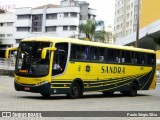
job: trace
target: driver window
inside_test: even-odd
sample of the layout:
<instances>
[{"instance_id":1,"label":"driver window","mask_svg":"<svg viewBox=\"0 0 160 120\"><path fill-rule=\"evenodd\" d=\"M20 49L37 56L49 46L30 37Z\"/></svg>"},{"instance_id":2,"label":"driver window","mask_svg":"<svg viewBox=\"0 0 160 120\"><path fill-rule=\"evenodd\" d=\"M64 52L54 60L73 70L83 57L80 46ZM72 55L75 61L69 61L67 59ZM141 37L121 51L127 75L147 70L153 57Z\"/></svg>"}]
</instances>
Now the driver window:
<instances>
[{"instance_id":1,"label":"driver window","mask_svg":"<svg viewBox=\"0 0 160 120\"><path fill-rule=\"evenodd\" d=\"M68 51L68 43L56 43L55 47L57 48L55 52L54 53L53 63L52 68L52 75L55 75L63 73L65 69L67 61Z\"/></svg>"}]
</instances>

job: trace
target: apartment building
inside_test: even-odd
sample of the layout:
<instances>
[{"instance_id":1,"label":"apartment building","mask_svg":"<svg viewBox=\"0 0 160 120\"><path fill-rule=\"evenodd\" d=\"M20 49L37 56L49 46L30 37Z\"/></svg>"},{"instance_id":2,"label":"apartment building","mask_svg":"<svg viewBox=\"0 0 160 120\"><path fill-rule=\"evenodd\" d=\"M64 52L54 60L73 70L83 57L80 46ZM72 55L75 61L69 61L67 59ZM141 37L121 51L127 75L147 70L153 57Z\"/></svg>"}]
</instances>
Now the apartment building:
<instances>
[{"instance_id":1,"label":"apartment building","mask_svg":"<svg viewBox=\"0 0 160 120\"><path fill-rule=\"evenodd\" d=\"M10 47L14 45L15 43L15 41L13 35L14 37L15 30L14 23L16 19L16 15L13 13L2 10L0 10L0 57L4 57L4 55L6 47Z\"/></svg>"},{"instance_id":2,"label":"apartment building","mask_svg":"<svg viewBox=\"0 0 160 120\"><path fill-rule=\"evenodd\" d=\"M114 44L114 30L112 25L107 25L109 26L105 26L105 30L108 34L109 33L107 37L106 38L105 43L112 44Z\"/></svg>"},{"instance_id":3,"label":"apartment building","mask_svg":"<svg viewBox=\"0 0 160 120\"><path fill-rule=\"evenodd\" d=\"M82 1L66 0L62 0L60 5L56 5L52 4L45 5L34 8L28 8L30 7L22 8L17 8L16 11L16 19L15 23L16 31L14 37L16 41L17 46L20 41L20 40L27 37L40 36L47 36L64 37L68 37L73 36L78 37L79 33L79 26L81 23L85 23L87 19L95 19L96 15L96 10L94 9L89 8L89 3Z\"/></svg>"},{"instance_id":4,"label":"apartment building","mask_svg":"<svg viewBox=\"0 0 160 120\"><path fill-rule=\"evenodd\" d=\"M123 38L124 37L129 35L135 32L137 27L137 12L138 4L138 0L115 0L115 19L114 23L115 37L116 41L117 41Z\"/></svg>"}]
</instances>

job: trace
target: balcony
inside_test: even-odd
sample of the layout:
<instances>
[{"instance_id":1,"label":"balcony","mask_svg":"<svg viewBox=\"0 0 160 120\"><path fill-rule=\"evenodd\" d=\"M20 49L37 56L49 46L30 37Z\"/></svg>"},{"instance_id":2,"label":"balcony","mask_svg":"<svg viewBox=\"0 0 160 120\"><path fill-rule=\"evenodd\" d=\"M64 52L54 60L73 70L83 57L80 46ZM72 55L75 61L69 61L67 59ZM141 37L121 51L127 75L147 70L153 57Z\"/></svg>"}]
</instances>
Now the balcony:
<instances>
[{"instance_id":1,"label":"balcony","mask_svg":"<svg viewBox=\"0 0 160 120\"><path fill-rule=\"evenodd\" d=\"M46 20L46 26L59 26L68 25L72 25L79 26L79 18L74 18L68 17L70 18L66 18L54 20Z\"/></svg>"},{"instance_id":2,"label":"balcony","mask_svg":"<svg viewBox=\"0 0 160 120\"><path fill-rule=\"evenodd\" d=\"M46 13L63 13L66 12L64 13L69 12L75 12L80 13L80 8L78 7L63 7L61 8L48 8Z\"/></svg>"},{"instance_id":3,"label":"balcony","mask_svg":"<svg viewBox=\"0 0 160 120\"><path fill-rule=\"evenodd\" d=\"M18 20L15 22L15 26L18 27L30 27L31 25L31 20L29 19L22 19L24 20L20 19L22 20Z\"/></svg>"}]
</instances>

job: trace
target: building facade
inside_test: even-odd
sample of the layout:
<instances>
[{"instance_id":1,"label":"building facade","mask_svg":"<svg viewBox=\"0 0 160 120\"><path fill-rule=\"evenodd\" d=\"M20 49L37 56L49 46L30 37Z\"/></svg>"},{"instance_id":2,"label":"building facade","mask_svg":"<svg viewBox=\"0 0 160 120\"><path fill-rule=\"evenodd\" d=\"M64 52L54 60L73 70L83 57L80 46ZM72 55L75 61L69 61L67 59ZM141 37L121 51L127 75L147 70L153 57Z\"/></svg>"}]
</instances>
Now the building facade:
<instances>
[{"instance_id":1,"label":"building facade","mask_svg":"<svg viewBox=\"0 0 160 120\"><path fill-rule=\"evenodd\" d=\"M14 35L14 34L16 30L14 26L14 24L16 19L16 15L14 13L8 12L4 11L6 12L0 12L0 57L4 57L4 52L6 48L6 47L10 47L14 45L15 44Z\"/></svg>"},{"instance_id":2,"label":"building facade","mask_svg":"<svg viewBox=\"0 0 160 120\"><path fill-rule=\"evenodd\" d=\"M105 43L112 44L114 44L114 30L112 26L113 25L107 25L109 26L105 26L105 30L108 34L108 37L107 35Z\"/></svg>"},{"instance_id":3,"label":"building facade","mask_svg":"<svg viewBox=\"0 0 160 120\"><path fill-rule=\"evenodd\" d=\"M64 37L68 37L73 36L78 37L79 33L79 26L81 23L85 23L87 19L95 19L96 16L95 9L93 9L89 8L89 3L88 3L84 1L64 0L62 0L60 5L49 4L35 8L17 8L16 11L16 19L15 23L16 31L14 35L15 41L16 41L16 45L18 45L21 39L29 37L38 36L45 36Z\"/></svg>"},{"instance_id":4,"label":"building facade","mask_svg":"<svg viewBox=\"0 0 160 120\"><path fill-rule=\"evenodd\" d=\"M114 23L115 37L116 41L117 41L123 38L124 37L129 35L135 32L137 27L137 14L138 4L138 0L115 0L115 19Z\"/></svg>"},{"instance_id":5,"label":"building facade","mask_svg":"<svg viewBox=\"0 0 160 120\"><path fill-rule=\"evenodd\" d=\"M156 44L155 44L154 40L160 39L160 16L159 11L160 13L160 6L159 8L160 2L159 0L152 0L154 1L148 0L140 0L140 12L139 23L140 27L139 32L139 39L138 46L142 48L151 49L156 50L157 48ZM135 45L136 37L136 30L137 14L136 16L137 10L138 2L136 2L138 0L135 0L135 9L134 8L135 13L134 16L135 16L133 20L135 25L133 27L133 33L132 33L128 35L118 36L120 35L118 29L117 30L116 28L118 28L117 17L118 19L117 12L118 8L116 8L115 22L115 35L116 39L115 44L120 45L129 45L133 46ZM126 1L130 1L131 2L133 0L126 0L122 0L123 5L125 1L126 4L128 2ZM116 0L116 7L118 6L120 0ZM124 17L123 19L125 19Z\"/></svg>"}]
</instances>

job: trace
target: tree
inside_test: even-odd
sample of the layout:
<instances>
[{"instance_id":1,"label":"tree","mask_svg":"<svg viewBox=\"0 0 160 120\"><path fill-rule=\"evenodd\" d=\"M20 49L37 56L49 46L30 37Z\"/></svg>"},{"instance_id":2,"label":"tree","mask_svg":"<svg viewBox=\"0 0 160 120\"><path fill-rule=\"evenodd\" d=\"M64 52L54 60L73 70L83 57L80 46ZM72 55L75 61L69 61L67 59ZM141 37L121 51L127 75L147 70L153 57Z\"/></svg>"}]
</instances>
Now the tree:
<instances>
[{"instance_id":1,"label":"tree","mask_svg":"<svg viewBox=\"0 0 160 120\"><path fill-rule=\"evenodd\" d=\"M91 41L93 40L93 38L98 41L101 41L103 42L107 39L105 38L109 38L111 34L112 33L104 31L104 21L99 20L101 21L95 21L91 19L88 19L86 23L87 24L82 24L79 26L80 32L84 33L85 35L85 39L87 39ZM96 30L98 27L103 28L97 31Z\"/></svg>"},{"instance_id":2,"label":"tree","mask_svg":"<svg viewBox=\"0 0 160 120\"><path fill-rule=\"evenodd\" d=\"M108 44L110 37L112 37L113 36L111 32L107 32L103 30L99 30L101 31L96 31L94 36L95 40L99 41L100 42L107 42Z\"/></svg>"},{"instance_id":3,"label":"tree","mask_svg":"<svg viewBox=\"0 0 160 120\"><path fill-rule=\"evenodd\" d=\"M89 38L87 39L92 40L96 27L95 22L94 20L88 19L86 23L87 24L81 24L79 27L80 32L84 33L86 38Z\"/></svg>"}]
</instances>

